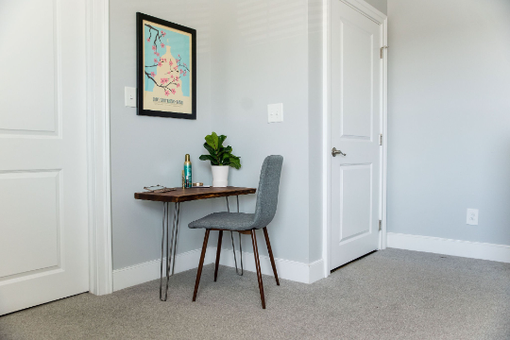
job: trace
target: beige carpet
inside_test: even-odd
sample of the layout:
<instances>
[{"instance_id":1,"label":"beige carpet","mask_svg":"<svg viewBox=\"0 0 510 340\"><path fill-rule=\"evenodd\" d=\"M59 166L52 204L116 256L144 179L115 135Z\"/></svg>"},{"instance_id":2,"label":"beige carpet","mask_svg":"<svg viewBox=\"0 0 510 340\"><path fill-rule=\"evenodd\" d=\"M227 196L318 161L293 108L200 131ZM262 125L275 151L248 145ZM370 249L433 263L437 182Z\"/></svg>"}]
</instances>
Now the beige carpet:
<instances>
[{"instance_id":1,"label":"beige carpet","mask_svg":"<svg viewBox=\"0 0 510 340\"><path fill-rule=\"evenodd\" d=\"M310 285L281 280L281 286L277 287L272 276L264 276L267 310L261 310L256 275L250 272L239 278L232 268L220 267L218 282L212 282L212 265L205 266L196 303L191 301L195 274L195 270L179 274L171 278L171 289L167 303L158 301L158 280L100 297L84 294L8 315L0 318L0 340L49 339L453 339L510 339L510 264L460 258L392 249L377 252L338 270L328 278Z\"/></svg>"}]
</instances>

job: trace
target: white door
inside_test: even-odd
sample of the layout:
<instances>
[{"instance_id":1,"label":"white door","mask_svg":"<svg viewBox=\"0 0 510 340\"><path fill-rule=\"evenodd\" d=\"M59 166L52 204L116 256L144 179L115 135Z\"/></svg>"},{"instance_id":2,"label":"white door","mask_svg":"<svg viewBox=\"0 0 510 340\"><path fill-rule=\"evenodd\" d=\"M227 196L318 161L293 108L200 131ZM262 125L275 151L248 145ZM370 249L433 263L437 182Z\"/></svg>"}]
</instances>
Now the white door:
<instances>
[{"instance_id":1,"label":"white door","mask_svg":"<svg viewBox=\"0 0 510 340\"><path fill-rule=\"evenodd\" d=\"M379 238L380 183L381 170L379 136L381 129L381 61L379 55L381 44L381 26L351 7L338 0L332 0L331 8L331 145L345 154L329 155L331 167L330 206L330 270L360 257L378 248Z\"/></svg>"},{"instance_id":2,"label":"white door","mask_svg":"<svg viewBox=\"0 0 510 340\"><path fill-rule=\"evenodd\" d=\"M0 221L0 315L82 292L88 291L88 250L86 132L86 53L85 0L0 0Z\"/></svg>"}]
</instances>

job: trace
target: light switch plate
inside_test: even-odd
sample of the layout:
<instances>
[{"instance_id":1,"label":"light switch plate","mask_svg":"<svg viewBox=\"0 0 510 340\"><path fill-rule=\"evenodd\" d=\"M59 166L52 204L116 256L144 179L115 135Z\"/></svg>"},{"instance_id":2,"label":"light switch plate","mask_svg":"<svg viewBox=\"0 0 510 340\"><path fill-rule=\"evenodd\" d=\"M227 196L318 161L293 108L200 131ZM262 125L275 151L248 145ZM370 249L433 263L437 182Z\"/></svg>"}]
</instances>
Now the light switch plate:
<instances>
[{"instance_id":1,"label":"light switch plate","mask_svg":"<svg viewBox=\"0 0 510 340\"><path fill-rule=\"evenodd\" d=\"M268 123L284 122L283 121L283 103L278 103L276 104L269 104L268 107Z\"/></svg>"},{"instance_id":2,"label":"light switch plate","mask_svg":"<svg viewBox=\"0 0 510 340\"><path fill-rule=\"evenodd\" d=\"M131 107L136 108L136 88L130 87L125 87L125 106L127 107Z\"/></svg>"},{"instance_id":3,"label":"light switch plate","mask_svg":"<svg viewBox=\"0 0 510 340\"><path fill-rule=\"evenodd\" d=\"M478 225L478 209L473 209L469 208L468 207L467 212L466 224L471 225Z\"/></svg>"}]
</instances>

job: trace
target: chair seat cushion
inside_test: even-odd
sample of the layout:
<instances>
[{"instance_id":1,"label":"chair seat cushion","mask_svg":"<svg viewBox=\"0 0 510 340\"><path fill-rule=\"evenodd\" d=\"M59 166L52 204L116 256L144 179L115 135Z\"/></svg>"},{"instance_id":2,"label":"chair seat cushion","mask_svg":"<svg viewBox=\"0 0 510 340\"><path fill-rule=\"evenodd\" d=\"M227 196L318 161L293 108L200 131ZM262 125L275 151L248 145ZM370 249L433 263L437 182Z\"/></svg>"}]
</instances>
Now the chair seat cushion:
<instances>
[{"instance_id":1,"label":"chair seat cushion","mask_svg":"<svg viewBox=\"0 0 510 340\"><path fill-rule=\"evenodd\" d=\"M189 223L189 228L219 229L228 230L251 230L254 226L254 214L238 213L220 212L216 212L218 213L213 213L206 216L193 222Z\"/></svg>"}]
</instances>

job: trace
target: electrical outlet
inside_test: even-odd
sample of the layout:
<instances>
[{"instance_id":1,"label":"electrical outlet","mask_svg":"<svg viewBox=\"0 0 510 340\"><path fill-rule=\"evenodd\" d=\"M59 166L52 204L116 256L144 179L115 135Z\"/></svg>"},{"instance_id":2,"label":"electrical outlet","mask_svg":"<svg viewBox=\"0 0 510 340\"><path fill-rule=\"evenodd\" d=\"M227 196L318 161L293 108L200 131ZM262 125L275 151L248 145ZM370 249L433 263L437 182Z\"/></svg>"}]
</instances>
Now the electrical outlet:
<instances>
[{"instance_id":1,"label":"electrical outlet","mask_svg":"<svg viewBox=\"0 0 510 340\"><path fill-rule=\"evenodd\" d=\"M268 123L284 122L283 121L283 106L282 102L277 104L269 104L268 107Z\"/></svg>"},{"instance_id":2,"label":"electrical outlet","mask_svg":"<svg viewBox=\"0 0 510 340\"><path fill-rule=\"evenodd\" d=\"M478 209L474 209L468 208L467 211L467 215L466 224L471 225L478 225L478 215L479 211Z\"/></svg>"}]
</instances>

